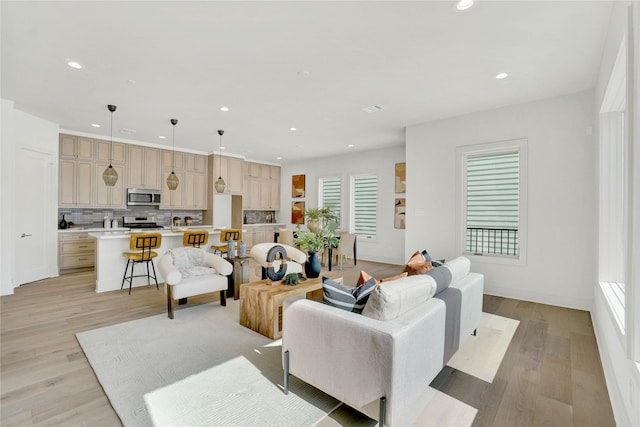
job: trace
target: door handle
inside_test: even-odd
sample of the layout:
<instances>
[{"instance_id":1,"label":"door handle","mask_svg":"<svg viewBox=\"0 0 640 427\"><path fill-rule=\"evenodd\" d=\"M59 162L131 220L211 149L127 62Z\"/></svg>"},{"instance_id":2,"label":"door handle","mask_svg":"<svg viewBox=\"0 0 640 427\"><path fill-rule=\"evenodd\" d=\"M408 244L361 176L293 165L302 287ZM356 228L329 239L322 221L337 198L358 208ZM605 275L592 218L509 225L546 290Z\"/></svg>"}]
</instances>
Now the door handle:
<instances>
[{"instance_id":1,"label":"door handle","mask_svg":"<svg viewBox=\"0 0 640 427\"><path fill-rule=\"evenodd\" d=\"M23 234L20 236L21 238L33 236L30 234L21 233Z\"/></svg>"}]
</instances>

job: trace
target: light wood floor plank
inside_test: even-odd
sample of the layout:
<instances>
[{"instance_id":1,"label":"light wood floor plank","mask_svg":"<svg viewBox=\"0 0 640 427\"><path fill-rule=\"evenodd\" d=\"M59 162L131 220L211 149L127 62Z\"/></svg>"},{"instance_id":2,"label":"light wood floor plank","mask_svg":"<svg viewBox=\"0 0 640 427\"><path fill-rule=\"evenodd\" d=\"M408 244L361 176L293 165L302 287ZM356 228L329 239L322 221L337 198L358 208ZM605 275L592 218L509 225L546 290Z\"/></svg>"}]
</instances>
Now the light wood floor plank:
<instances>
[{"instance_id":1,"label":"light wood floor plank","mask_svg":"<svg viewBox=\"0 0 640 427\"><path fill-rule=\"evenodd\" d=\"M26 285L15 290L15 295L0 297L0 423L3 427L56 425L91 426L114 426L120 423L75 337L75 333L159 314L166 314L166 302L163 287L158 291L155 286L135 288L129 296L127 290L95 294L95 272L84 271ZM575 426L608 426L614 423L589 313L580 311L487 295L484 300L484 310L490 313L521 320L493 384L446 367L431 385L437 389L478 409L473 426L551 425L556 421L568 422L567 414L571 415ZM404 266L359 261L356 267L346 266L341 273L347 286L355 284L361 269L378 278L393 276L403 271ZM178 306L177 311L186 310L195 305L219 300L217 294L188 299L188 305ZM256 280L260 269L250 268L251 280Z\"/></svg>"}]
</instances>

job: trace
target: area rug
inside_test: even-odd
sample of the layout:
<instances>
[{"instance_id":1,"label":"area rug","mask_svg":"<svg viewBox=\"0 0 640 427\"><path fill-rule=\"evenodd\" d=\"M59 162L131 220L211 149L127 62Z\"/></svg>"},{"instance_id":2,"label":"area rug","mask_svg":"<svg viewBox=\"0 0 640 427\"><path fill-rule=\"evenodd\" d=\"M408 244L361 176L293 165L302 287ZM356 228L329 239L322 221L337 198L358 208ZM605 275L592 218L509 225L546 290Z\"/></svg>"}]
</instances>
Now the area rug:
<instances>
[{"instance_id":1,"label":"area rug","mask_svg":"<svg viewBox=\"0 0 640 427\"><path fill-rule=\"evenodd\" d=\"M79 333L77 338L114 409L125 426L174 425L222 425L234 426L265 425L332 425L330 421L340 410L327 417L338 405L338 401L292 376L290 394L285 396L282 391L281 341L273 341L238 324L239 301L228 301L227 308L214 303L180 309L172 321L164 314ZM422 426L426 420L439 420L427 425L449 425L470 426L475 415L475 409L430 388L425 393L418 419ZM472 350L470 357L463 357L456 368L477 376L469 366L482 366L481 372L491 370L495 362L487 363L480 358L498 358L476 350L476 358ZM483 321L479 329L478 340L495 335L509 335L497 332L490 334L481 331L496 329L504 322L483 314ZM464 420L442 422L442 414L464 414ZM357 425L371 426L377 423L365 417L359 419ZM508 348L508 341L505 345L490 345L493 349ZM370 416L376 418L377 410L371 407ZM343 421L337 425L352 425Z\"/></svg>"}]
</instances>

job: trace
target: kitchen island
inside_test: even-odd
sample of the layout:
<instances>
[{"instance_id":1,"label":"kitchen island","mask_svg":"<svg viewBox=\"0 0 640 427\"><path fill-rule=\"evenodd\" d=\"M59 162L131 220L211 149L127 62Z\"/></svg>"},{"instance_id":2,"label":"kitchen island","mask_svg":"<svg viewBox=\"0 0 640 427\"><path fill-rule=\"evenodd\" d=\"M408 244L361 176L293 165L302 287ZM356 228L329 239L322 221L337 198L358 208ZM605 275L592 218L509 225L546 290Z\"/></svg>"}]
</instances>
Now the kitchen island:
<instances>
[{"instance_id":1,"label":"kitchen island","mask_svg":"<svg viewBox=\"0 0 640 427\"><path fill-rule=\"evenodd\" d=\"M127 261L123 253L131 250L129 246L132 233L137 235L141 232L121 231L103 231L101 232L90 232L89 236L96 241L95 250L96 292L107 292L121 289L124 272ZM146 232L158 232L163 236L160 248L155 250L159 255L153 260L159 284L164 282L157 268L157 263L162 255L172 248L181 247L184 233L187 229L192 230L209 230L209 243L202 248L207 251L213 242L218 242L220 230L209 226L195 226L193 227L185 227L178 230L165 229L159 230L150 230ZM132 287L147 286L147 277L138 277L133 280ZM144 265L137 265L135 274L143 274L146 270Z\"/></svg>"}]
</instances>

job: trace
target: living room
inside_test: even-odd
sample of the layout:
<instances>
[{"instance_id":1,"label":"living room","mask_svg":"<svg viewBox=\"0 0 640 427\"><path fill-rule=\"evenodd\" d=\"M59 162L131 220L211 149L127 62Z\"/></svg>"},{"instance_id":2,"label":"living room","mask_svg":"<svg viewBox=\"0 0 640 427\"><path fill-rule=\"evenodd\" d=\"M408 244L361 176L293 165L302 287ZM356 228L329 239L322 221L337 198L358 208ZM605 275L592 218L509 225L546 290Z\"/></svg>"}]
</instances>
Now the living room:
<instances>
[{"instance_id":1,"label":"living room","mask_svg":"<svg viewBox=\"0 0 640 427\"><path fill-rule=\"evenodd\" d=\"M600 113L623 39L628 40L637 53L639 10L637 2L613 2L598 70L592 77L593 85L580 91L564 92L560 90L552 97L530 96L530 100L427 120L419 119L407 120L402 143L395 146L322 157L323 161L302 159L282 164L282 188L288 188L292 175L305 174L307 178L307 200L318 200L318 178L340 176L346 184L353 175L375 172L378 178L378 220L381 225L376 241L358 241L358 257L370 261L401 265L416 249L427 249L436 257L450 259L462 253L459 208L460 195L458 162L461 150L473 145L527 138L527 174L525 251L518 263L496 263L478 256L470 256L474 270L485 275L485 294L589 311L592 317L613 410L619 425L634 425L640 417L637 400L640 396L640 374L637 363L640 358L640 298L638 272L638 229L637 188L630 192L627 230L631 238L624 256L628 264L626 307L627 331L621 334L599 282L599 223ZM0 212L3 295L11 293L12 252L16 245L11 233L15 218L20 216L19 209L10 207L20 186L12 178L12 157L17 146L41 135L58 135L58 125L34 113L24 113L21 105L7 104L3 96L2 141L14 144L13 148L2 147L2 208ZM401 162L407 165L406 230L393 229L394 165ZM629 66L628 81L634 83L633 99L638 99L638 60L637 54ZM629 109L635 114L628 119L634 148L638 146L638 109ZM282 192L280 219L290 219L291 196ZM638 150L633 150L629 183L638 182ZM624 38L629 18L635 24L633 36ZM21 133L20 141L11 137L17 128ZM529 90L535 95L536 86ZM348 204L346 192L343 201Z\"/></svg>"}]
</instances>

